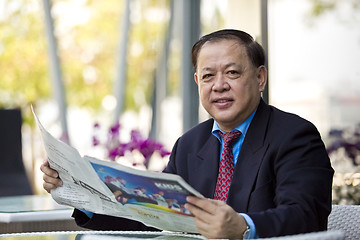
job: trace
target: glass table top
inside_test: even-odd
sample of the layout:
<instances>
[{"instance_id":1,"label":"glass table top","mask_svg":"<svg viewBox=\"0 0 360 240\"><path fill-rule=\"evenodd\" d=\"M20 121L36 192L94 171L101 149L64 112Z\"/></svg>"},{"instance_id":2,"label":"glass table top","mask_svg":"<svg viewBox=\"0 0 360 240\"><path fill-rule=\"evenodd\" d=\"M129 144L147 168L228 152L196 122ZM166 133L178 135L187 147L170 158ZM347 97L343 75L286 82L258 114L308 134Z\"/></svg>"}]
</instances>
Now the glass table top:
<instances>
[{"instance_id":1,"label":"glass table top","mask_svg":"<svg viewBox=\"0 0 360 240\"><path fill-rule=\"evenodd\" d=\"M190 235L178 233L164 232L146 232L110 231L82 231L78 232L56 232L34 233L5 234L0 234L0 240L26 240L24 239L32 240L106 240L141 239L167 239L171 240L184 239L184 240L205 239L199 235Z\"/></svg>"},{"instance_id":2,"label":"glass table top","mask_svg":"<svg viewBox=\"0 0 360 240\"><path fill-rule=\"evenodd\" d=\"M70 207L62 205L57 204L50 196L36 195L27 195L23 196L0 197L0 212L7 213L38 211L57 210L66 209L70 209Z\"/></svg>"},{"instance_id":3,"label":"glass table top","mask_svg":"<svg viewBox=\"0 0 360 240\"><path fill-rule=\"evenodd\" d=\"M27 195L23 196L0 197L0 223L20 222L29 221L39 221L60 220L64 220L71 219L71 215L73 211L73 208L63 205L58 204L52 199L50 195Z\"/></svg>"}]
</instances>

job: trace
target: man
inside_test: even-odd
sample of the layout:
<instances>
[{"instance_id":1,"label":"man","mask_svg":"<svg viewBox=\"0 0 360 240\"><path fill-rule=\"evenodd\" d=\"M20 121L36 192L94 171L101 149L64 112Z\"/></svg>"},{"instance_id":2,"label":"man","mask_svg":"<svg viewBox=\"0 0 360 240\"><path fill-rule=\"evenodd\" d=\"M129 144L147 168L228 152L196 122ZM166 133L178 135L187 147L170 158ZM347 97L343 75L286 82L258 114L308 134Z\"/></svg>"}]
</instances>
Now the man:
<instances>
[{"instance_id":1,"label":"man","mask_svg":"<svg viewBox=\"0 0 360 240\"><path fill-rule=\"evenodd\" d=\"M178 139L173 148L169 162L164 172L178 174L193 187L206 197L204 198L188 197L186 207L194 216L198 232L208 238L243 238L268 237L326 230L327 226L327 218L331 210L331 192L333 172L324 145L318 132L313 124L295 115L283 112L263 102L261 96L267 81L267 71L265 67L265 55L261 46L247 33L236 30L221 30L202 37L194 46L192 52L192 59L195 70L195 81L198 86L201 103L212 118L194 127ZM126 230L142 230L149 229L139 223L129 220L94 214L89 217L82 211L74 210L74 216L78 224L84 227L99 229ZM44 173L44 188L48 191L61 184L56 172L51 170L45 162L41 168ZM223 174L224 168L228 173L229 181L224 181ZM228 143L230 135L237 135L233 143Z\"/></svg>"}]
</instances>

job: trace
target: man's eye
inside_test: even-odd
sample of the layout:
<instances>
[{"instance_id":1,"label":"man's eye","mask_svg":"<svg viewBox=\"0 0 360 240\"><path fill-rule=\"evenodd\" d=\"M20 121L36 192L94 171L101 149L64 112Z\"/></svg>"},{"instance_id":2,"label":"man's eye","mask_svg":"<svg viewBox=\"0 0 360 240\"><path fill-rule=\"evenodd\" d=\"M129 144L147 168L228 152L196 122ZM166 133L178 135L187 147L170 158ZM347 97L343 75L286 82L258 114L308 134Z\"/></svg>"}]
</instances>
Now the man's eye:
<instances>
[{"instance_id":1,"label":"man's eye","mask_svg":"<svg viewBox=\"0 0 360 240\"><path fill-rule=\"evenodd\" d=\"M235 79L239 77L241 75L239 71L235 70L230 70L227 72L227 76L230 78Z\"/></svg>"},{"instance_id":2,"label":"man's eye","mask_svg":"<svg viewBox=\"0 0 360 240\"><path fill-rule=\"evenodd\" d=\"M211 74L204 74L202 78L202 79L206 79L211 77L213 75Z\"/></svg>"}]
</instances>

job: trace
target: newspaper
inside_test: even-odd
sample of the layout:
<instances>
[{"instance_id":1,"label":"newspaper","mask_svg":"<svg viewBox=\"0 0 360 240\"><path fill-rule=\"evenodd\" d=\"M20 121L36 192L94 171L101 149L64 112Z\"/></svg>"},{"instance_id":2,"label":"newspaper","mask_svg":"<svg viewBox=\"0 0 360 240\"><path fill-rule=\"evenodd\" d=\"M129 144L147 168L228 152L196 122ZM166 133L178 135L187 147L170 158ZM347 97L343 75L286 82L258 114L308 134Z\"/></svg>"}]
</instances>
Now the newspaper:
<instances>
[{"instance_id":1,"label":"newspaper","mask_svg":"<svg viewBox=\"0 0 360 240\"><path fill-rule=\"evenodd\" d=\"M140 170L124 166L118 163L114 162L100 160L89 156L81 156L78 150L55 138L44 128L33 110L32 110L38 126L40 130L50 167L56 170L63 182L63 186L57 188L51 191L51 195L57 203L71 206L75 208L82 209L96 213L126 218L138 221L150 226L169 231L192 233L198 233L194 221L194 216L183 206L186 202L186 196L191 195L202 197L202 195L195 190L178 175Z\"/></svg>"}]
</instances>

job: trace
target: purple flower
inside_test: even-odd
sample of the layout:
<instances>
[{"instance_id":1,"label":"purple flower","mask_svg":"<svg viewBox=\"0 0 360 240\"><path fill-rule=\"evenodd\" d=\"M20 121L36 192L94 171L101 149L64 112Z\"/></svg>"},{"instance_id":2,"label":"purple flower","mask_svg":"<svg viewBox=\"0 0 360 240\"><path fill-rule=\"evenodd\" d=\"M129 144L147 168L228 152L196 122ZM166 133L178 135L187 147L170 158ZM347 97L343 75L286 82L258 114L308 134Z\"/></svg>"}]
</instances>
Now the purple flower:
<instances>
[{"instance_id":1,"label":"purple flower","mask_svg":"<svg viewBox=\"0 0 360 240\"><path fill-rule=\"evenodd\" d=\"M334 129L329 132L329 136L332 138L332 142L327 148L328 155L329 154L339 149L342 148L344 149L347 156L351 159L354 166L359 165L356 161L357 156L360 154L360 124L358 124L354 130L350 131L346 131L342 129Z\"/></svg>"},{"instance_id":2,"label":"purple flower","mask_svg":"<svg viewBox=\"0 0 360 240\"><path fill-rule=\"evenodd\" d=\"M124 156L125 154L125 152L129 151L129 145L126 143L120 143L118 146L117 150L118 156Z\"/></svg>"},{"instance_id":3,"label":"purple flower","mask_svg":"<svg viewBox=\"0 0 360 240\"><path fill-rule=\"evenodd\" d=\"M118 153L117 148L113 148L115 149L108 149L108 156L112 161L116 161L115 160L118 155L116 154Z\"/></svg>"},{"instance_id":4,"label":"purple flower","mask_svg":"<svg viewBox=\"0 0 360 240\"><path fill-rule=\"evenodd\" d=\"M161 148L159 152L160 154L160 155L162 158L171 154L172 153L168 151L164 148L162 148L162 150Z\"/></svg>"},{"instance_id":5,"label":"purple flower","mask_svg":"<svg viewBox=\"0 0 360 240\"><path fill-rule=\"evenodd\" d=\"M145 139L138 130L132 130L130 133L130 141L126 143L120 141L120 134L121 126L119 122L113 126L111 126L108 132L106 143L102 145L106 148L108 157L110 160L115 161L117 157L124 156L126 152L131 152L137 150L141 153L144 158L142 163L147 169L149 164L150 159L154 152L158 152L162 158L170 154L170 152L166 150L162 144L152 139L148 138ZM92 139L93 143L93 146L100 146L101 144L98 137L94 135ZM100 129L100 124L94 124L94 129ZM138 165L138 163L134 162L131 164L134 166Z\"/></svg>"},{"instance_id":6,"label":"purple flower","mask_svg":"<svg viewBox=\"0 0 360 240\"><path fill-rule=\"evenodd\" d=\"M121 125L119 124L121 123L118 123L116 124L110 128L109 133L114 135L118 135L120 130Z\"/></svg>"},{"instance_id":7,"label":"purple flower","mask_svg":"<svg viewBox=\"0 0 360 240\"><path fill-rule=\"evenodd\" d=\"M93 146L97 146L101 143L100 142L96 136L93 136L92 138L92 142Z\"/></svg>"}]
</instances>

